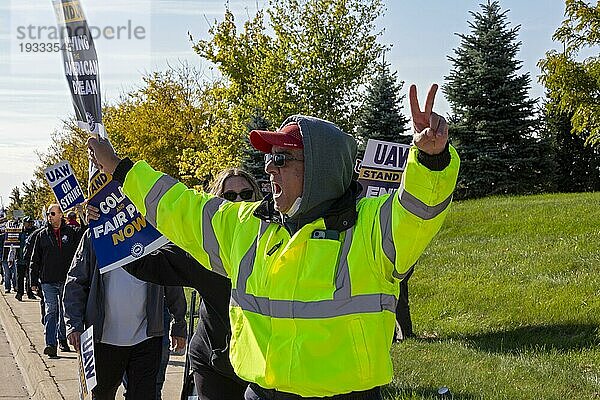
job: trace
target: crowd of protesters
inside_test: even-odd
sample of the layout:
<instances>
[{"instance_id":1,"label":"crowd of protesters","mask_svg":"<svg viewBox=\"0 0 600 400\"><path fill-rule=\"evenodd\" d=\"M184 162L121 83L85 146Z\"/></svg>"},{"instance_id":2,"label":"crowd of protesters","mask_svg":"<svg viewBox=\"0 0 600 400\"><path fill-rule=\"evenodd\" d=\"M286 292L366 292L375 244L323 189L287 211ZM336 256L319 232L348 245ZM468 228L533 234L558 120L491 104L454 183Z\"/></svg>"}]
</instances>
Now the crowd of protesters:
<instances>
[{"instance_id":1,"label":"crowd of protesters","mask_svg":"<svg viewBox=\"0 0 600 400\"><path fill-rule=\"evenodd\" d=\"M64 214L57 204L50 204L46 211L46 221L35 221L29 217L20 218L21 230L18 243L5 246L3 279L6 294L14 290L16 299L22 302L24 295L33 300L39 299L45 340L44 354L51 358L60 358L57 352L70 352L79 348L79 338L86 325L94 326L96 337L101 339L94 349L100 384L94 392L95 399L114 399L119 384L124 384L126 398L139 399L160 398L170 353L184 348L186 343L185 299L182 286L193 287L200 295L199 321L187 351L193 385L188 391L196 393L200 399L242 399L249 383L236 375L229 359L228 350L231 333L228 312L231 284L228 279L205 269L188 253L171 243L145 257L104 275L102 285L87 231L87 221L100 218L99 210L91 205ZM237 168L230 168L219 173L209 188L210 193L233 202L262 200L263 195L256 180L249 173ZM152 340L139 328L145 325L130 318L144 313L129 312L118 305L126 304L145 307L148 299L159 299L159 304L148 307L158 311L146 316L146 324L154 325ZM411 317L407 312L402 312L403 302L398 302L398 324ZM413 334L401 330L395 334L406 337ZM105 304L98 304L98 298L106 299ZM4 243L7 233L2 233L0 239ZM81 240L80 250L75 251Z\"/></svg>"},{"instance_id":2,"label":"crowd of protesters","mask_svg":"<svg viewBox=\"0 0 600 400\"><path fill-rule=\"evenodd\" d=\"M40 301L45 346L43 352L48 358L60 359L59 353L68 353L79 350L79 343L72 334L75 328L94 326L101 330L96 335L96 368L101 386L94 392L93 399L114 399L119 385L123 383L125 399L161 399L171 349L181 355L186 346L186 301L182 286L159 286L140 281L119 268L99 278L96 266L76 258L76 249L86 241L87 219L81 206L65 215L58 204L50 204L45 211L45 220L34 220L29 216L7 221L2 209L1 218L0 245L2 260L2 280L5 295L15 292L15 298L21 303L26 292L28 299ZM155 310L151 316L144 315L136 320L128 312L135 306ZM82 315L91 310L93 305L102 310L102 323ZM133 341L144 342L130 347L124 346ZM82 275L95 278L86 282ZM105 384L106 376L110 376L110 385ZM67 280L67 276L78 277L76 284L75 279ZM158 305L149 303L158 299Z\"/></svg>"},{"instance_id":3,"label":"crowd of protesters","mask_svg":"<svg viewBox=\"0 0 600 400\"><path fill-rule=\"evenodd\" d=\"M217 176L208 193L190 191L175 180L152 169L147 163L118 158L106 140L89 139L90 160L119 183L135 205L145 210L147 220L172 241L155 252L101 275L87 224L99 218L99 210L88 204L77 213L69 210L66 220L58 204L48 205L45 222L36 230L25 217L18 247L10 244L3 260L6 293L16 286L17 298L41 296L45 341L44 354L55 359L59 352L79 351L81 332L93 326L97 381L93 399L114 399L119 385L124 384L126 399L160 399L170 349L180 352L186 345L186 302L182 286L192 287L201 294L200 321L187 349L194 392L200 399L241 399L250 400L320 398L359 400L382 399L380 387L391 380L390 344L396 339L412 336L406 284L423 249L442 225L456 180L460 160L449 142L446 120L432 112L436 86L429 91L424 113L419 109L415 88L411 87L410 97L415 137L402 185L396 194L373 199L360 198L360 186L352 177L357 142L332 123L312 117L292 116L276 131L251 131L250 143L265 154L265 171L270 175L271 191L264 199L254 178L240 169L229 169Z\"/></svg>"}]
</instances>

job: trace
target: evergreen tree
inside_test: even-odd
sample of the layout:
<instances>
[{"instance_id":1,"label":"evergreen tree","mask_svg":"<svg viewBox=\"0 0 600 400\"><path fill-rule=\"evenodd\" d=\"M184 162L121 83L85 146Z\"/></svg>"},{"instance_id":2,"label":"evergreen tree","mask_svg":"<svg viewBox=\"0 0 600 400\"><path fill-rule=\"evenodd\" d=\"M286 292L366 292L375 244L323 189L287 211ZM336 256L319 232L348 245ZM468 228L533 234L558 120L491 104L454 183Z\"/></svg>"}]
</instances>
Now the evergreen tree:
<instances>
[{"instance_id":1,"label":"evergreen tree","mask_svg":"<svg viewBox=\"0 0 600 400\"><path fill-rule=\"evenodd\" d=\"M402 114L402 102L405 96L400 93L405 82L397 80L397 71L391 72L389 63L384 61L377 66L377 71L367 88L367 94L359 113L356 135L363 150L368 139L374 139L393 142L410 143L413 138L409 135L402 135L407 129L408 118Z\"/></svg>"},{"instance_id":2,"label":"evergreen tree","mask_svg":"<svg viewBox=\"0 0 600 400\"><path fill-rule=\"evenodd\" d=\"M460 46L455 51L455 56L448 57L453 67L443 87L452 109L454 123L450 125L451 135L458 150L462 161L457 193L457 197L478 197L495 194L506 194L529 193L541 190L549 167L543 144L533 133L538 122L535 117L535 100L529 99L527 93L530 86L529 73L518 75L522 62L516 59L521 43L516 40L520 26L511 27L506 15L507 11L501 11L497 0L481 4L482 12L471 12L474 21L469 22L471 33L458 35L461 39Z\"/></svg>"},{"instance_id":3,"label":"evergreen tree","mask_svg":"<svg viewBox=\"0 0 600 400\"><path fill-rule=\"evenodd\" d=\"M249 135L245 135L244 142L244 146L242 158L242 168L251 174L256 180L268 180L268 177L264 170L264 153L254 148L249 141ZM271 124L264 116L260 110L255 110L255 112L251 117L247 125L248 132L255 130L268 130Z\"/></svg>"}]
</instances>

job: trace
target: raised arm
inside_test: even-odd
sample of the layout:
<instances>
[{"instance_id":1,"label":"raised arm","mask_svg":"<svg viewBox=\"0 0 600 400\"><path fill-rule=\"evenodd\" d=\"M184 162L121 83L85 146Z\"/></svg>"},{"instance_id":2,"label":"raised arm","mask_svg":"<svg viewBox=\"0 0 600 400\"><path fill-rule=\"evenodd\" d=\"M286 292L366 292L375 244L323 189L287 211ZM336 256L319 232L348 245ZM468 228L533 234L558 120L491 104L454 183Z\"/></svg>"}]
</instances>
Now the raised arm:
<instances>
[{"instance_id":1,"label":"raised arm","mask_svg":"<svg viewBox=\"0 0 600 400\"><path fill-rule=\"evenodd\" d=\"M447 215L456 183L460 164L460 160L455 149L448 144L448 127L444 118L432 111L437 88L434 84L429 91L423 112L419 106L416 87L412 85L410 89L410 102L414 131L413 146L409 153L406 169L403 174L400 187L396 194L375 199L366 207L375 207L372 212L376 214L379 227L373 233L376 257L386 273L400 280L419 257L441 227Z\"/></svg>"},{"instance_id":2,"label":"raised arm","mask_svg":"<svg viewBox=\"0 0 600 400\"><path fill-rule=\"evenodd\" d=\"M212 281L214 273L206 269L185 251L170 242L166 245L142 258L141 258L122 267L127 271L134 276L139 279L161 285L170 286L186 286L195 288L202 295L205 289Z\"/></svg>"},{"instance_id":3,"label":"raised arm","mask_svg":"<svg viewBox=\"0 0 600 400\"><path fill-rule=\"evenodd\" d=\"M90 159L106 172L113 174L113 179L123 184L123 191L137 208L153 226L175 244L192 255L200 264L222 275L230 276L229 252L237 228L244 218L248 220L248 215L242 217L238 213L239 203L231 203L206 193L189 189L177 180L154 169L143 160L134 164L127 158L121 160L114 153L108 141L89 138ZM257 232L259 227L259 221L253 221Z\"/></svg>"}]
</instances>

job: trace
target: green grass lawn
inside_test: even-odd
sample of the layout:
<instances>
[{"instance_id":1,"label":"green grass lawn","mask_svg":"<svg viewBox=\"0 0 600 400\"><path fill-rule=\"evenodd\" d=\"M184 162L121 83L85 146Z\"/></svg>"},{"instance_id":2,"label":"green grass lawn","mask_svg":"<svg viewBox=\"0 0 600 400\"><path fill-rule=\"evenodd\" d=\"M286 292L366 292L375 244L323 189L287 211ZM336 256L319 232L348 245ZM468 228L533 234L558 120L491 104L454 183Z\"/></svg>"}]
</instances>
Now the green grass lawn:
<instances>
[{"instance_id":1,"label":"green grass lawn","mask_svg":"<svg viewBox=\"0 0 600 400\"><path fill-rule=\"evenodd\" d=\"M395 380L386 389L386 400L413 399L434 399L439 386L448 386L456 399L600 399L600 197L600 193L491 198L454 203L441 231L421 258L409 283L411 311L416 338L393 345L392 352L395 369ZM190 289L185 289L189 304Z\"/></svg>"},{"instance_id":2,"label":"green grass lawn","mask_svg":"<svg viewBox=\"0 0 600 400\"><path fill-rule=\"evenodd\" d=\"M454 203L444 226L420 260L409 284L411 311L416 338L393 345L392 352L395 368L395 379L387 389L386 399L432 399L440 386L448 386L457 399L600 399L600 201L600 193L488 198Z\"/></svg>"}]
</instances>

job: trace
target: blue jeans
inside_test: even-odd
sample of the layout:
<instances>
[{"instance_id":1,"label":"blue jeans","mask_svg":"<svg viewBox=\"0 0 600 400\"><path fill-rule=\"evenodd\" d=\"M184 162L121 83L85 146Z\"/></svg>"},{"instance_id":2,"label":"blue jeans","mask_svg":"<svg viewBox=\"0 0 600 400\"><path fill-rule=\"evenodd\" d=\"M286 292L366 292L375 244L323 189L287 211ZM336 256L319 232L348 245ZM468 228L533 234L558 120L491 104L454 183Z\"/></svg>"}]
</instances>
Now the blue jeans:
<instances>
[{"instance_id":1,"label":"blue jeans","mask_svg":"<svg viewBox=\"0 0 600 400\"><path fill-rule=\"evenodd\" d=\"M44 298L45 304L44 324L45 330L45 342L47 346L57 346L58 341L66 340L66 330L62 310L62 298L64 286L64 282L58 282L56 283L42 283L41 286Z\"/></svg>"},{"instance_id":2,"label":"blue jeans","mask_svg":"<svg viewBox=\"0 0 600 400\"><path fill-rule=\"evenodd\" d=\"M17 287L16 286L16 270L15 263L13 262L9 264L7 261L2 261L2 266L4 274L4 287L7 292L12 289L16 291Z\"/></svg>"}]
</instances>

